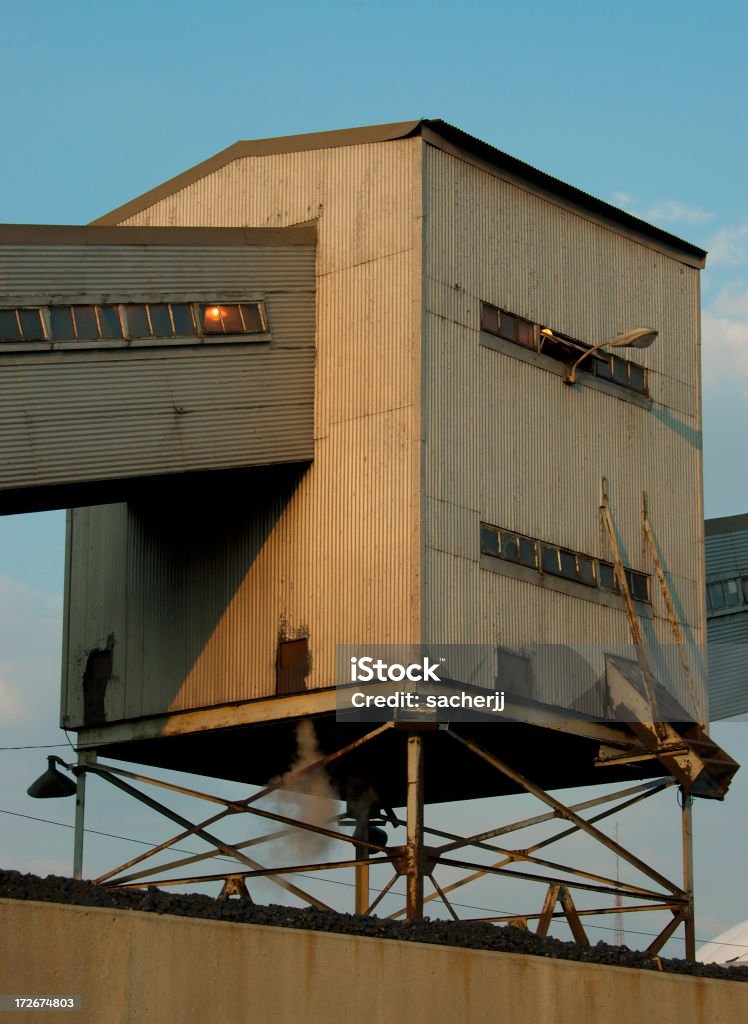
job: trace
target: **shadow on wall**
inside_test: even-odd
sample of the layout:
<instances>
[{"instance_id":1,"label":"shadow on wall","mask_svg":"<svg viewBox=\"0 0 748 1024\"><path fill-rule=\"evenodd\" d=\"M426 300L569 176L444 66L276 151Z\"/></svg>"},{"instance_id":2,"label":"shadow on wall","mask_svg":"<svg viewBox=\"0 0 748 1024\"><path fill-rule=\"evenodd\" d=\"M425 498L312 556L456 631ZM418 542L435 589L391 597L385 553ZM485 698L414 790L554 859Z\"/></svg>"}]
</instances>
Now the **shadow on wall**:
<instances>
[{"instance_id":1,"label":"shadow on wall","mask_svg":"<svg viewBox=\"0 0 748 1024\"><path fill-rule=\"evenodd\" d=\"M262 553L269 536L278 525L308 466L296 464L211 474L151 484L141 497L122 508L126 556L124 579L114 574L106 580L102 609L93 613L99 621L72 625L71 633L109 635L105 649L87 651L83 681L85 726L168 711L175 707L202 706L274 693L277 640L292 635L263 583ZM125 636L115 636L105 618L117 608L123 609L118 619L126 624ZM256 670L258 648L269 671L260 678ZM241 635L251 628L257 640L241 644ZM255 578L246 593L239 593L250 572Z\"/></svg>"}]
</instances>

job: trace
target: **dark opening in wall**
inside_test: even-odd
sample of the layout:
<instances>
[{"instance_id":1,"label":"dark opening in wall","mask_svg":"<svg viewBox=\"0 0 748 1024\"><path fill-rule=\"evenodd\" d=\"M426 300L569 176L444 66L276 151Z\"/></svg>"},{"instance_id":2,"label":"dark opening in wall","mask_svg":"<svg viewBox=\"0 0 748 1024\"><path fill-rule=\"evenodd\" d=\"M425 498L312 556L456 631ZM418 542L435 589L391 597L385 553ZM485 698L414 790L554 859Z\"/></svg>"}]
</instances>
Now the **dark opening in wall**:
<instances>
[{"instance_id":1,"label":"dark opening in wall","mask_svg":"<svg viewBox=\"0 0 748 1024\"><path fill-rule=\"evenodd\" d=\"M101 724L106 721L105 700L107 686L112 677L113 667L113 643L110 638L107 648L91 650L88 656L83 681L84 709L84 722L87 727Z\"/></svg>"},{"instance_id":2,"label":"dark opening in wall","mask_svg":"<svg viewBox=\"0 0 748 1024\"><path fill-rule=\"evenodd\" d=\"M302 692L306 690L306 678L310 670L309 657L308 638L304 637L299 639L279 641L276 662L276 693L280 695Z\"/></svg>"}]
</instances>

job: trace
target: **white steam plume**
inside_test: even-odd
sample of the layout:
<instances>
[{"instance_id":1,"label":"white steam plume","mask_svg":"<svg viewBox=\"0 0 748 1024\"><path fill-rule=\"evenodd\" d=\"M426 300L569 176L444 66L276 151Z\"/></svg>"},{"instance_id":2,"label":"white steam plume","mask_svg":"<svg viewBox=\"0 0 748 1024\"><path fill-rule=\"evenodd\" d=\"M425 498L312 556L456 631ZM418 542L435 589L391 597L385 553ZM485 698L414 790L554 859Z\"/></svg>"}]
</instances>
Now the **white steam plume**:
<instances>
[{"instance_id":1,"label":"white steam plume","mask_svg":"<svg viewBox=\"0 0 748 1024\"><path fill-rule=\"evenodd\" d=\"M277 812L318 827L336 827L330 824L330 819L337 811L336 803L340 797L325 769L320 768L290 783L293 788L278 789L272 796ZM284 838L282 844L284 853L298 863L307 863L320 858L334 841L328 837L299 828L291 835ZM285 780L295 772L319 760L323 755L319 749L312 719L303 719L296 728L297 753L294 761L287 772L278 780L283 787Z\"/></svg>"}]
</instances>

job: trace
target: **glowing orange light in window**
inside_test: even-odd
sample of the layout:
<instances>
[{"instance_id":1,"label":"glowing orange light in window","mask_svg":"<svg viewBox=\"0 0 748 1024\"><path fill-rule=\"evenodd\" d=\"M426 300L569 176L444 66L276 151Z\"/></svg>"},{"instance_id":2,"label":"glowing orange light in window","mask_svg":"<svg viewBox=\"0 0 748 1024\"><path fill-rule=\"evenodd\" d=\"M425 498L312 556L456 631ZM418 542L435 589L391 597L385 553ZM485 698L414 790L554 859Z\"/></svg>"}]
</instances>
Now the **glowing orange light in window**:
<instances>
[{"instance_id":1,"label":"glowing orange light in window","mask_svg":"<svg viewBox=\"0 0 748 1024\"><path fill-rule=\"evenodd\" d=\"M220 306L213 306L208 308L207 314L212 320L216 321L220 320L221 314L221 310Z\"/></svg>"}]
</instances>

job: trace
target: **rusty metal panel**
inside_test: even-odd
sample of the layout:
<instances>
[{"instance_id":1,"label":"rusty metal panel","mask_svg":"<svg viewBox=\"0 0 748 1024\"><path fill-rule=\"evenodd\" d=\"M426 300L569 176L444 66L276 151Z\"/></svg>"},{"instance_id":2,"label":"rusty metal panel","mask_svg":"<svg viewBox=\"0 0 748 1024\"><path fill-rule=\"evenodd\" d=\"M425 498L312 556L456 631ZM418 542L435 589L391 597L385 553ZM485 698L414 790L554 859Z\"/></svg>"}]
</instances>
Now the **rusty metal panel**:
<instances>
[{"instance_id":1,"label":"rusty metal panel","mask_svg":"<svg viewBox=\"0 0 748 1024\"><path fill-rule=\"evenodd\" d=\"M601 529L599 509L604 476L625 564L652 576L653 617L649 627L661 643L672 643L670 625L642 530L642 491L647 493L649 515L660 549L681 628L690 644L704 641L701 436L699 398L698 271L605 225L428 145L425 152L426 265L424 269L424 407L427 411L424 460L424 518L430 519L424 567L424 628L431 641L603 644L630 640L625 612L561 594L480 569L479 523L483 521L601 558L610 560L609 540ZM481 300L591 344L637 325L656 325L661 336L649 351L632 350L630 358L649 368L651 404L626 400L592 387L564 388L559 373L480 344Z\"/></svg>"},{"instance_id":2,"label":"rusty metal panel","mask_svg":"<svg viewBox=\"0 0 748 1024\"><path fill-rule=\"evenodd\" d=\"M69 695L75 687L74 670L93 638L106 631L110 607L126 606L126 635L114 654L114 669L126 679L123 719L273 695L276 683L276 653L279 640L307 637L310 667L305 686L311 690L333 685L336 643L417 641L419 631L420 511L420 410L421 140L414 140L248 158L233 162L128 221L131 225L279 226L317 220L318 240L316 272L316 351L313 462L305 472L258 492L257 505L238 511L227 528L218 514L205 519L185 501L183 525L170 539L154 510L126 511L119 525L129 557L125 583L111 580L112 593L95 608L70 616ZM73 545L79 530L85 540L99 511L73 512ZM73 587L72 608L94 565L81 565Z\"/></svg>"}]
</instances>

